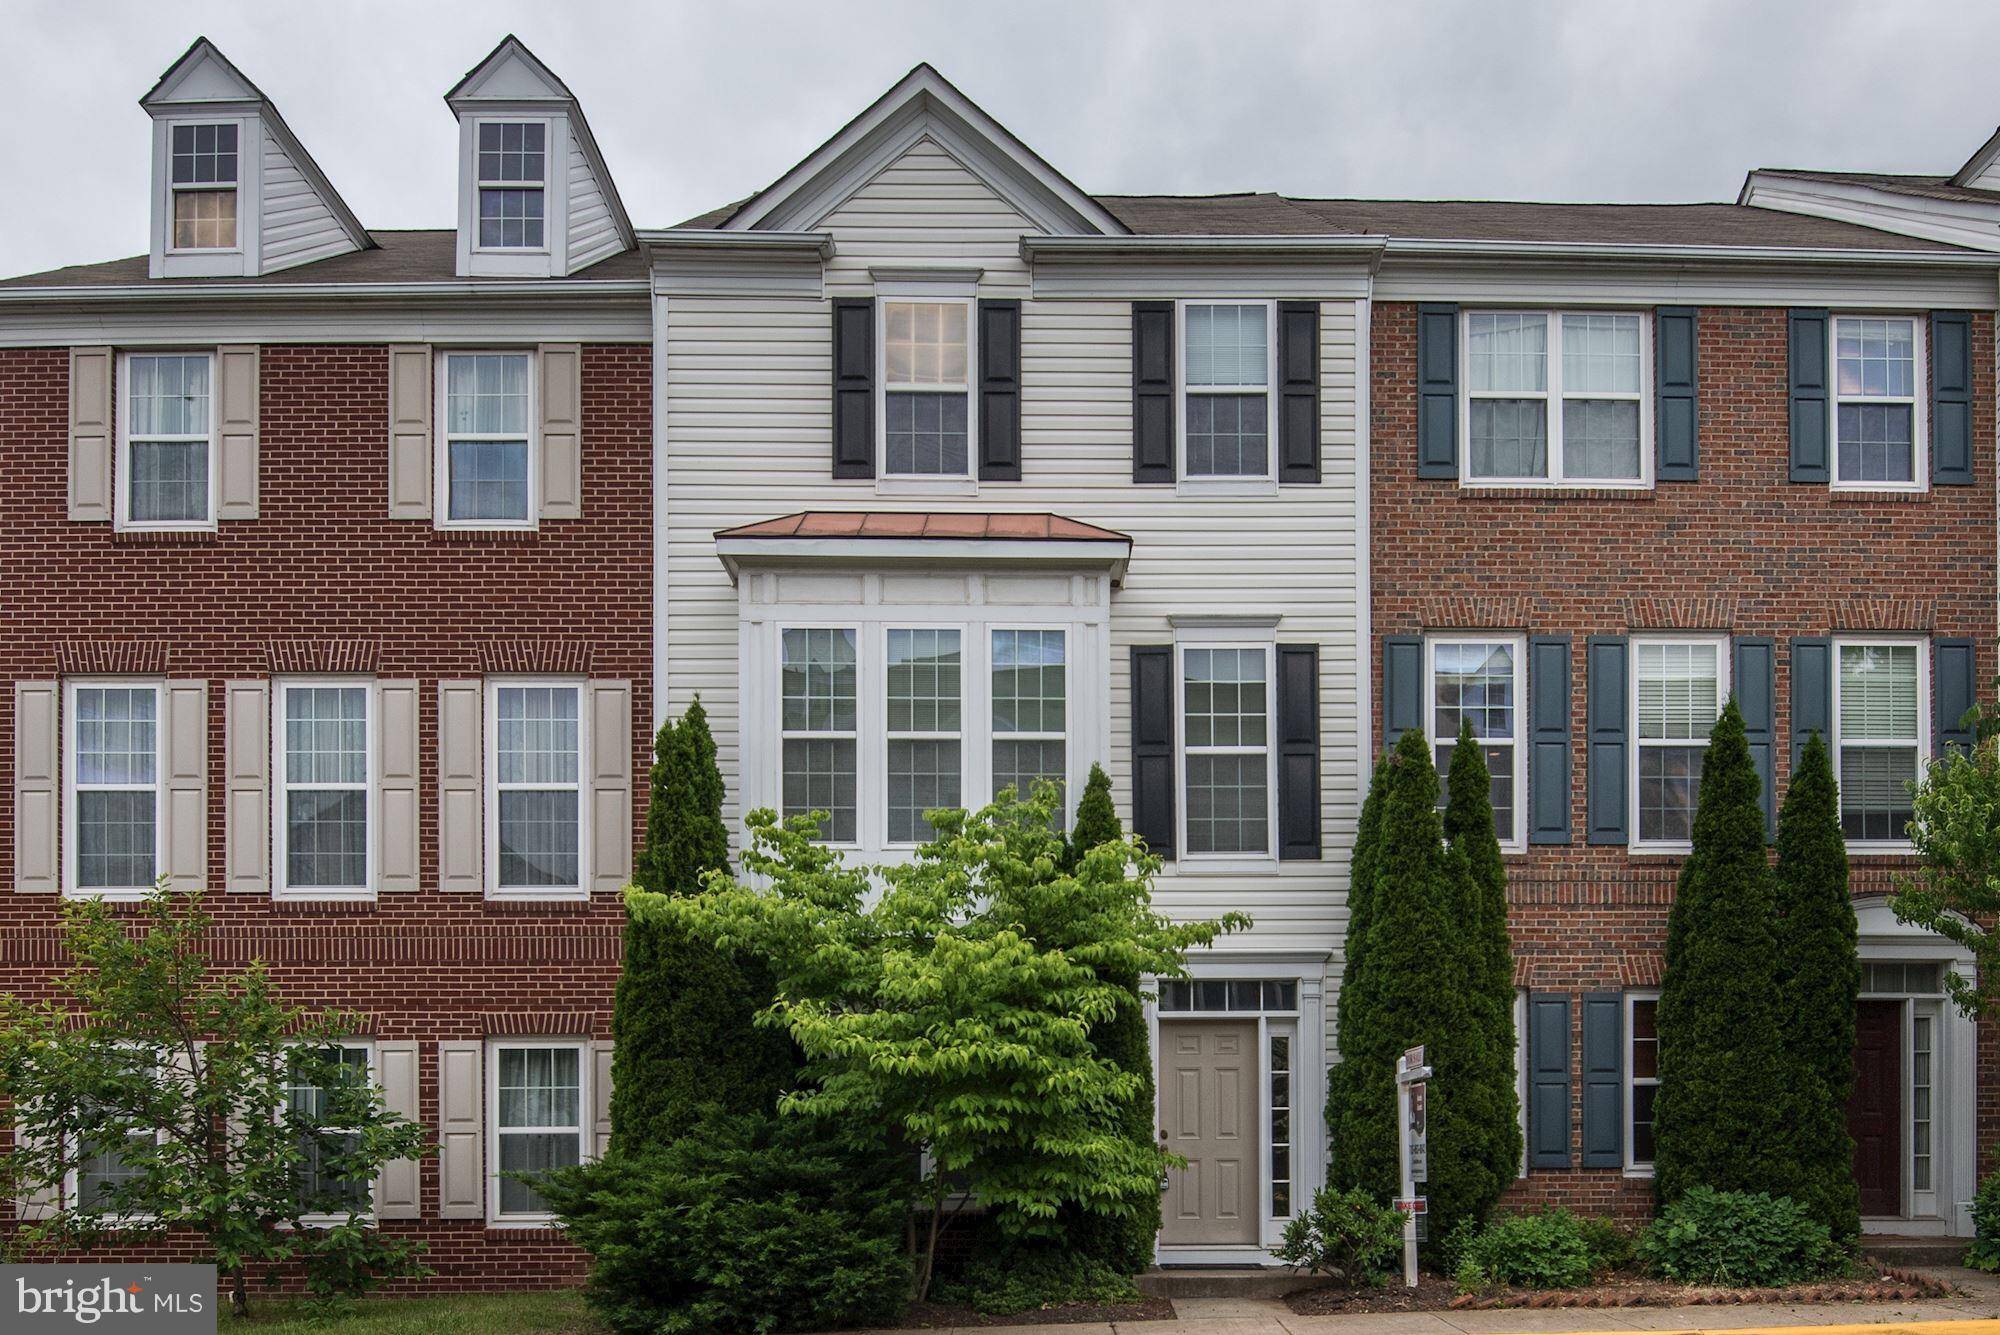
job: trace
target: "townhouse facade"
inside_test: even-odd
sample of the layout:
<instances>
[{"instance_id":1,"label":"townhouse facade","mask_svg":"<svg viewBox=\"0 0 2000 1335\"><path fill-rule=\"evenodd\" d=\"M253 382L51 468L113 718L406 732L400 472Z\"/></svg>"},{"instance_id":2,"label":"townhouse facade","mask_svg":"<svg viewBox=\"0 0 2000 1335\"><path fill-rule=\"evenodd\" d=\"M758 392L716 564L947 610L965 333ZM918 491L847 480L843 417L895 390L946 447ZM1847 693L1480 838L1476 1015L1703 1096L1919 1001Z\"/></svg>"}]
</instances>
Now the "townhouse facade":
<instances>
[{"instance_id":1,"label":"townhouse facade","mask_svg":"<svg viewBox=\"0 0 2000 1335\"><path fill-rule=\"evenodd\" d=\"M910 857L933 810L1107 768L1123 819L1165 860L1155 902L1172 916L1252 915L1152 1003L1162 1138L1190 1161L1167 1185L1162 1263L1257 1263L1320 1183L1352 834L1373 754L1413 726L1448 748L1465 718L1488 749L1510 881L1526 1155L1514 1196L1630 1216L1648 1209L1651 1001L1704 738L1724 698L1739 699L1770 793L1814 729L1836 747L1865 957L1857 1168L1871 1229L1963 1234L1975 1167L1999 1128L1993 1036L1942 1004L1951 947L1895 925L1882 898L1907 859L1904 786L1996 673L1995 308L2000 191L1903 177L1859 202L1809 174L1758 174L1735 205L1612 206L1087 194L924 65L755 196L673 227L634 228L574 94L511 37L446 94L460 127L458 219L449 231L368 232L264 95L203 40L141 102L153 120L151 253L0 282L0 443L19 482L0 496L3 595L0 987L34 995L52 984L64 896L132 897L158 875L207 890L232 959L264 958L292 995L364 1015L353 1045L396 1107L435 1129L441 1152L369 1184L381 1226L422 1233L444 1285L567 1282L581 1266L529 1189L502 1173L589 1157L608 1134L610 1006L651 728L700 697L715 727L732 830L752 808L826 812L825 838L871 863Z\"/></svg>"}]
</instances>

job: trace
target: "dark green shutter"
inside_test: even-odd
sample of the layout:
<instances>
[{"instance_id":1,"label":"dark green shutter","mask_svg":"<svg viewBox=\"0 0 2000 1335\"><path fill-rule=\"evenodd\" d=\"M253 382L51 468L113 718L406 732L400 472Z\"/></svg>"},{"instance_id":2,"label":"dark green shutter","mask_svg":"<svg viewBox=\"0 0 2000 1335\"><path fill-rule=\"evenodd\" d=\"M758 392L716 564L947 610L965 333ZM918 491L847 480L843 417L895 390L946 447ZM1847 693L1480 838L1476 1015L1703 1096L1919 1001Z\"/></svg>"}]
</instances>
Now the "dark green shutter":
<instances>
[{"instance_id":1,"label":"dark green shutter","mask_svg":"<svg viewBox=\"0 0 2000 1335\"><path fill-rule=\"evenodd\" d=\"M1935 719L1933 732L1935 754L1944 755L1947 749L1969 754L1975 740L1974 729L1963 722L1975 703L1975 642L1969 638L1942 638L1934 642L1933 692Z\"/></svg>"},{"instance_id":2,"label":"dark green shutter","mask_svg":"<svg viewBox=\"0 0 2000 1335\"><path fill-rule=\"evenodd\" d=\"M1424 729L1424 651L1422 637L1390 636L1383 640L1383 749L1393 748L1404 732Z\"/></svg>"},{"instance_id":3,"label":"dark green shutter","mask_svg":"<svg viewBox=\"0 0 2000 1335\"><path fill-rule=\"evenodd\" d=\"M1963 311L1935 311L1931 320L1932 398L1930 429L1933 483L1937 485L1971 486L1974 481L1974 461L1972 415L1973 383L1971 314Z\"/></svg>"},{"instance_id":4,"label":"dark green shutter","mask_svg":"<svg viewBox=\"0 0 2000 1335\"><path fill-rule=\"evenodd\" d=\"M1824 310L1795 309L1789 312L1789 361L1790 480L1795 483L1829 483L1830 413L1828 362L1828 313Z\"/></svg>"},{"instance_id":5,"label":"dark green shutter","mask_svg":"<svg viewBox=\"0 0 2000 1335\"><path fill-rule=\"evenodd\" d=\"M1320 479L1320 416L1319 333L1320 308L1318 302L1279 302L1278 313L1279 351L1279 481L1283 483L1317 483Z\"/></svg>"},{"instance_id":6,"label":"dark green shutter","mask_svg":"<svg viewBox=\"0 0 2000 1335\"><path fill-rule=\"evenodd\" d=\"M1587 641L1587 796L1588 842L1595 844L1624 844L1628 842L1627 761L1628 734L1627 707L1628 642L1622 637L1592 636Z\"/></svg>"},{"instance_id":7,"label":"dark green shutter","mask_svg":"<svg viewBox=\"0 0 2000 1335\"><path fill-rule=\"evenodd\" d=\"M1021 441L1021 302L1013 300L982 300L978 303L979 421L979 479L983 481L1020 481L1022 476Z\"/></svg>"},{"instance_id":8,"label":"dark green shutter","mask_svg":"<svg viewBox=\"0 0 2000 1335\"><path fill-rule=\"evenodd\" d=\"M1277 692L1279 852L1280 860L1318 860L1321 856L1321 843L1318 650L1315 645L1277 645Z\"/></svg>"},{"instance_id":9,"label":"dark green shutter","mask_svg":"<svg viewBox=\"0 0 2000 1335\"><path fill-rule=\"evenodd\" d=\"M1790 643L1790 713L1792 744L1791 765L1795 773L1801 751L1810 735L1817 731L1829 745L1832 741L1831 717L1832 697L1832 645L1828 638L1795 638Z\"/></svg>"},{"instance_id":10,"label":"dark green shutter","mask_svg":"<svg viewBox=\"0 0 2000 1335\"><path fill-rule=\"evenodd\" d=\"M1759 777L1768 840L1775 837L1775 642L1771 637L1739 636L1732 640L1731 688L1744 720L1750 752Z\"/></svg>"},{"instance_id":11,"label":"dark green shutter","mask_svg":"<svg viewBox=\"0 0 2000 1335\"><path fill-rule=\"evenodd\" d=\"M1571 639L1566 636L1533 637L1529 643L1528 685L1529 699L1529 753L1528 760L1529 812L1528 835L1531 844L1562 845L1572 841L1571 794Z\"/></svg>"},{"instance_id":12,"label":"dark green shutter","mask_svg":"<svg viewBox=\"0 0 2000 1335\"><path fill-rule=\"evenodd\" d=\"M1528 999L1529 1058L1528 1119L1529 1163L1531 1168L1569 1168L1571 1164L1571 1096L1570 1092L1571 1050L1570 1000L1566 994L1531 993Z\"/></svg>"},{"instance_id":13,"label":"dark green shutter","mask_svg":"<svg viewBox=\"0 0 2000 1335\"><path fill-rule=\"evenodd\" d=\"M1172 859L1175 852L1175 800L1174 729L1176 678L1173 646L1133 646L1131 653L1132 762L1133 833L1143 839L1149 850L1163 858Z\"/></svg>"},{"instance_id":14,"label":"dark green shutter","mask_svg":"<svg viewBox=\"0 0 2000 1335\"><path fill-rule=\"evenodd\" d=\"M1420 478L1458 478L1458 306L1445 304L1427 304L1418 306L1418 458L1417 473Z\"/></svg>"},{"instance_id":15,"label":"dark green shutter","mask_svg":"<svg viewBox=\"0 0 2000 1335\"><path fill-rule=\"evenodd\" d=\"M833 413L832 476L836 478L871 478L875 476L874 374L875 368L874 306L872 299L836 299L832 304L833 346Z\"/></svg>"},{"instance_id":16,"label":"dark green shutter","mask_svg":"<svg viewBox=\"0 0 2000 1335\"><path fill-rule=\"evenodd\" d=\"M1657 437L1656 478L1660 481L1695 481L1698 477L1698 390L1697 311L1691 307L1659 307L1655 314Z\"/></svg>"},{"instance_id":17,"label":"dark green shutter","mask_svg":"<svg viewBox=\"0 0 2000 1335\"><path fill-rule=\"evenodd\" d=\"M1582 1059L1581 1064L1582 1166L1586 1168L1623 1168L1624 1159L1624 1069L1623 996L1616 992L1592 992L1582 996Z\"/></svg>"},{"instance_id":18,"label":"dark green shutter","mask_svg":"<svg viewBox=\"0 0 2000 1335\"><path fill-rule=\"evenodd\" d=\"M1172 483L1176 478L1175 441L1174 303L1170 301L1133 302L1133 480L1138 483Z\"/></svg>"}]
</instances>

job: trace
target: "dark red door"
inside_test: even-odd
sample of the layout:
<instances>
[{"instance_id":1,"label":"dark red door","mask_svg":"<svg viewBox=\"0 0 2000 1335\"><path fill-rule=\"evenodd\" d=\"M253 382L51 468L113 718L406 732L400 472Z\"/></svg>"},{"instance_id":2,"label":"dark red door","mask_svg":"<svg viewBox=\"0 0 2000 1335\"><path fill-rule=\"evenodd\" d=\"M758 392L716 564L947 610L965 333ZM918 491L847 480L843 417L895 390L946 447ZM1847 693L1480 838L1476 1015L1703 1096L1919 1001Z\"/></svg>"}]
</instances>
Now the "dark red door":
<instances>
[{"instance_id":1,"label":"dark red door","mask_svg":"<svg viewBox=\"0 0 2000 1335\"><path fill-rule=\"evenodd\" d=\"M1861 1213L1865 1216L1899 1216L1902 1212L1902 1004L1898 1001L1861 1001L1857 1003L1855 1061L1856 1079L1848 1110L1849 1129L1854 1143L1854 1173L1859 1189Z\"/></svg>"}]
</instances>

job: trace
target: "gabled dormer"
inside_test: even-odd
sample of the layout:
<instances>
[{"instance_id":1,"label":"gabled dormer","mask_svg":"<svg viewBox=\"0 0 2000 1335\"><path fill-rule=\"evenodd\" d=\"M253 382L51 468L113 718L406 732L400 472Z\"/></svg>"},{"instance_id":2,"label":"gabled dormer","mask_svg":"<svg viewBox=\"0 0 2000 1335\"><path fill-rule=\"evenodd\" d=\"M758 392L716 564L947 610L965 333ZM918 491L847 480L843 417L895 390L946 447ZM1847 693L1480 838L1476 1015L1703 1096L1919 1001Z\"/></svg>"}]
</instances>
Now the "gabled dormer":
<instances>
[{"instance_id":1,"label":"gabled dormer","mask_svg":"<svg viewBox=\"0 0 2000 1335\"><path fill-rule=\"evenodd\" d=\"M631 225L580 105L567 87L515 37L509 35L445 96L460 124L457 272L460 276L565 277L635 245Z\"/></svg>"},{"instance_id":2,"label":"gabled dormer","mask_svg":"<svg viewBox=\"0 0 2000 1335\"><path fill-rule=\"evenodd\" d=\"M199 38L140 101L153 120L150 273L153 278L257 276L372 246L368 235L283 120L274 104L206 38Z\"/></svg>"}]
</instances>

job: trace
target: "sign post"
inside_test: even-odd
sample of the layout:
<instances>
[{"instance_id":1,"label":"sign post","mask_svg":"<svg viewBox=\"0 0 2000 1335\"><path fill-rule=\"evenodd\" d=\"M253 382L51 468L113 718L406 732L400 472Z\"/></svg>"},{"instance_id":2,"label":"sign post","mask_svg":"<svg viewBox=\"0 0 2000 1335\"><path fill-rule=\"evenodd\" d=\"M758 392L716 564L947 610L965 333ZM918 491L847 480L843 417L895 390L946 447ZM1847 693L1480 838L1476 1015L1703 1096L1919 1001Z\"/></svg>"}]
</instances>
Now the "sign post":
<instances>
[{"instance_id":1,"label":"sign post","mask_svg":"<svg viewBox=\"0 0 2000 1335\"><path fill-rule=\"evenodd\" d=\"M1398 1128L1401 1195L1394 1206L1404 1213L1404 1278L1406 1286L1413 1289L1418 1285L1417 1249L1419 1218L1426 1210L1426 1199L1416 1193L1417 1183L1427 1180L1427 1081L1433 1073L1425 1062L1423 1045L1405 1050L1397 1064Z\"/></svg>"}]
</instances>

